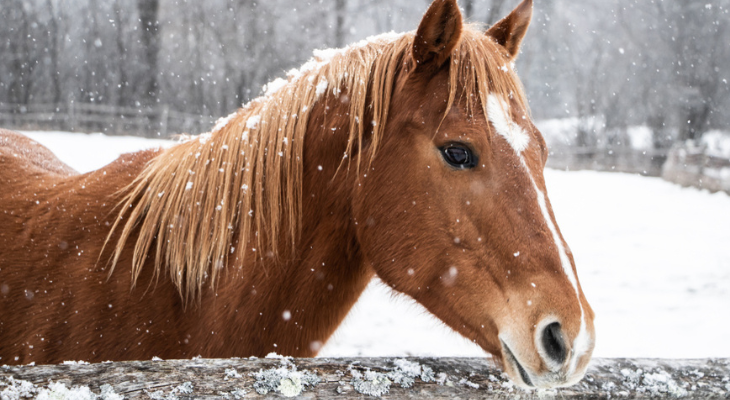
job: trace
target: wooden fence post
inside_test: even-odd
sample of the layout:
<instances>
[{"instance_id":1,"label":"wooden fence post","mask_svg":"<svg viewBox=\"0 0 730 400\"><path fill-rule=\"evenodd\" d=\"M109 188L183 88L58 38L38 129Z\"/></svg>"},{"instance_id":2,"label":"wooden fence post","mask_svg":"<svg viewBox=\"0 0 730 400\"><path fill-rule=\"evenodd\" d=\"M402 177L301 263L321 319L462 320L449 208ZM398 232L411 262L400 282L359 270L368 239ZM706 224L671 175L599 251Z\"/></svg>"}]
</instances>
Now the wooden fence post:
<instances>
[{"instance_id":1,"label":"wooden fence post","mask_svg":"<svg viewBox=\"0 0 730 400\"><path fill-rule=\"evenodd\" d=\"M74 100L69 100L68 105L68 111L69 119L68 117L69 125L69 130L71 131L75 131L77 126L76 122L75 111L75 104Z\"/></svg>"}]
</instances>

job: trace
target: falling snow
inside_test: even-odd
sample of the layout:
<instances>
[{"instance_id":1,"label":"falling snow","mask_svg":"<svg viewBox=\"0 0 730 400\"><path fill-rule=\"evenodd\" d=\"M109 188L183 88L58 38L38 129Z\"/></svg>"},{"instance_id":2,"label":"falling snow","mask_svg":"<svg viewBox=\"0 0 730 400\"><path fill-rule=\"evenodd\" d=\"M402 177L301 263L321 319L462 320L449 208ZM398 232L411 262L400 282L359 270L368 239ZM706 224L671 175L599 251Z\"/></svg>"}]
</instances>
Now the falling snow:
<instances>
[{"instance_id":1,"label":"falling snow","mask_svg":"<svg viewBox=\"0 0 730 400\"><path fill-rule=\"evenodd\" d=\"M730 357L730 323L716 315L723 315L730 306L730 256L727 252L730 234L730 196L677 187L657 179L629 175L592 172L566 172L547 170L545 174L551 202L560 228L574 255L582 287L597 315L596 326L599 336L594 354L600 357ZM416 303L402 296L393 297L391 290L376 281L370 285L332 339L323 346L320 356L485 356L480 348L447 328ZM102 167L123 152L158 146L171 146L174 142L126 137L113 137L64 133L30 133L30 137L47 146L72 167L82 172ZM702 337L704 340L686 341L686 337Z\"/></svg>"}]
</instances>

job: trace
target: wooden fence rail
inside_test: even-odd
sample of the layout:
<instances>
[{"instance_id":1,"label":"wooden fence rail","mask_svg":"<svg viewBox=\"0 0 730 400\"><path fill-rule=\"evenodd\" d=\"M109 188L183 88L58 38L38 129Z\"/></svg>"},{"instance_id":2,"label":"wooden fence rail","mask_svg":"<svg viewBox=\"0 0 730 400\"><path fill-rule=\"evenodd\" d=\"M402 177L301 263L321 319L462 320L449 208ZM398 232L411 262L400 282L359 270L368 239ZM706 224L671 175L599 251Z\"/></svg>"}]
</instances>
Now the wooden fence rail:
<instances>
[{"instance_id":1,"label":"wooden fence rail","mask_svg":"<svg viewBox=\"0 0 730 400\"><path fill-rule=\"evenodd\" d=\"M515 387L488 358L326 358L304 359L276 358L224 359L160 360L88 364L68 363L57 365L0 367L0 400L15 400L30 397L57 399L97 399L108 400L131 399L236 399L270 397L276 398L291 397L328 399L378 397L400 399L456 398L465 399L609 399L685 398L690 399L730 399L730 359L674 360L632 359L595 359L584 380L573 387L553 390L524 390Z\"/></svg>"},{"instance_id":2,"label":"wooden fence rail","mask_svg":"<svg viewBox=\"0 0 730 400\"><path fill-rule=\"evenodd\" d=\"M683 186L693 186L708 190L712 192L724 191L730 195L730 160L706 154L705 149L684 145L676 145L671 150L667 161L664 165L662 171L662 178L668 181L679 184Z\"/></svg>"},{"instance_id":3,"label":"wooden fence rail","mask_svg":"<svg viewBox=\"0 0 730 400\"><path fill-rule=\"evenodd\" d=\"M563 146L551 146L547 166L554 169L565 170L589 170L633 173L656 177L661 176L663 165L667 157L667 149L657 149L649 151L631 149L627 147L605 148L571 147Z\"/></svg>"},{"instance_id":4,"label":"wooden fence rail","mask_svg":"<svg viewBox=\"0 0 730 400\"><path fill-rule=\"evenodd\" d=\"M0 127L16 129L35 129L92 132L101 132L109 134L124 134L151 137L167 137L174 134L187 133L195 134L208 131L213 127L216 118L204 115L178 112L165 105L153 107L124 107L96 104L70 102L63 104L33 104L27 105L0 103Z\"/></svg>"}]
</instances>

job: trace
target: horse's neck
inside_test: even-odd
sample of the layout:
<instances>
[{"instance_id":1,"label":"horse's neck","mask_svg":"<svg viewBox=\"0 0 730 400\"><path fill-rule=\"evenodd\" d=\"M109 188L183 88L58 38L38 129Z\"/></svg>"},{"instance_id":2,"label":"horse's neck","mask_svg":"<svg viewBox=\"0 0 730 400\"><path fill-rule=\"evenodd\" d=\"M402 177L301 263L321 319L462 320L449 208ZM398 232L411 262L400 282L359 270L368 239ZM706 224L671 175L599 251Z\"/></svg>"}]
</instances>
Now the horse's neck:
<instances>
[{"instance_id":1,"label":"horse's neck","mask_svg":"<svg viewBox=\"0 0 730 400\"><path fill-rule=\"evenodd\" d=\"M210 346L243 346L232 353L241 356L255 355L264 356L270 352L301 357L314 356L334 331L352 307L372 276L372 271L363 264L356 243L347 243L344 239L353 235L342 229L343 222L331 218L312 223L303 233L296 259L284 262L263 262L252 267L244 266L245 272L231 271L222 278L220 289L202 302L208 319L201 327L214 329L203 329L202 334L210 337L210 330L224 333L226 339ZM210 348L202 351L211 356L224 356L225 350ZM212 308L209 300L217 304Z\"/></svg>"},{"instance_id":2,"label":"horse's neck","mask_svg":"<svg viewBox=\"0 0 730 400\"><path fill-rule=\"evenodd\" d=\"M349 121L346 106L337 99L329 99L314 106L305 139L303 163L301 232L293 257L285 256L278 260L262 253L256 263L250 260L241 268L230 265L214 301L226 303L216 308L221 314L210 316L210 323L223 329L231 320L243 328L225 329L231 336L224 342L235 343L243 337L242 330L251 331L245 336L260 341L252 347L264 350L259 355L275 352L288 355L312 356L335 330L362 292L373 275L372 270L364 263L356 240L355 223L350 214L350 204L355 178L354 159L350 172L346 161L337 174L347 143Z\"/></svg>"}]
</instances>

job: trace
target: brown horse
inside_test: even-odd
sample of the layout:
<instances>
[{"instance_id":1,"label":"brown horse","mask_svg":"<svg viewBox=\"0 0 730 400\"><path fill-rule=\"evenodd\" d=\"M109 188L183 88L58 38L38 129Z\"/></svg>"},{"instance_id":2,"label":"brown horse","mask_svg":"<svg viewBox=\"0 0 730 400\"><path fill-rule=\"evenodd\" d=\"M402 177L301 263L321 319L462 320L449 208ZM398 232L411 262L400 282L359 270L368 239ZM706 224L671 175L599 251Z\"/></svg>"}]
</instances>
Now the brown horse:
<instances>
[{"instance_id":1,"label":"brown horse","mask_svg":"<svg viewBox=\"0 0 730 400\"><path fill-rule=\"evenodd\" d=\"M512 67L532 15L532 1L525 0L507 17L486 32L464 24L455 0L434 0L415 33L379 36L344 49L316 52L314 60L269 85L266 94L220 122L213 131L166 150L153 150L125 155L100 170L79 175L56 159L47 149L13 132L0 133L0 363L53 363L73 359L92 361L162 358L263 356L270 352L301 357L314 356L348 312L374 274L395 289L416 299L444 322L495 356L514 380L524 386L551 387L572 384L583 376L594 345L593 313L580 288L570 250L558 230L547 196L542 173L547 156L546 144L530 120L521 85Z\"/></svg>"}]
</instances>

